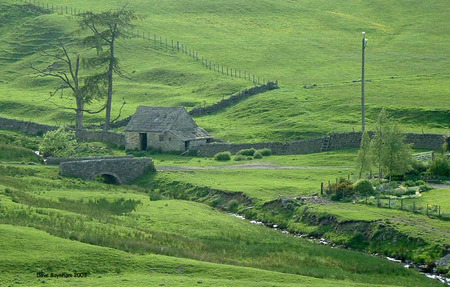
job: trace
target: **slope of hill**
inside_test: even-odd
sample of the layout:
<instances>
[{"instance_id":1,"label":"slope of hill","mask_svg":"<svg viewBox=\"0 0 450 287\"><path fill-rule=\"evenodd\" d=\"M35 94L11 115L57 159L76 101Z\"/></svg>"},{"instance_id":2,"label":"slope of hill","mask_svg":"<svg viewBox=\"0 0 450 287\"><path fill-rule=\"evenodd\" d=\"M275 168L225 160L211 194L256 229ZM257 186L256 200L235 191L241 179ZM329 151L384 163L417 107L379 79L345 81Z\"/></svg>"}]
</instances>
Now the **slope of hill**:
<instances>
[{"instance_id":1,"label":"slope of hill","mask_svg":"<svg viewBox=\"0 0 450 287\"><path fill-rule=\"evenodd\" d=\"M329 132L359 130L360 123L361 30L366 31L369 42L366 52L366 73L367 119L369 129L380 109L386 107L393 116L399 118L405 131L448 133L450 114L448 107L450 73L449 66L450 39L445 30L449 8L443 1L411 1L407 3L389 0L366 3L355 1L260 1L256 4L239 1L179 1L149 2L136 0L128 5L146 17L136 23L137 30L181 42L216 63L256 74L262 78L279 80L281 89L258 95L216 114L198 118L199 123L220 138L231 141L287 140L315 136ZM150 40L129 39L121 42L119 49L121 61L129 79L117 79L115 115L123 98L127 101L123 115L132 114L138 104L157 105L182 105L189 108L209 104L251 85L248 81L224 76L203 68L201 64L182 54L153 49ZM35 52L49 48L51 43L43 30L55 31L54 36L74 37L70 32L76 28L75 19L58 14L46 15L27 11L17 12L20 1L7 0L5 13L14 19L24 16L23 21L6 21L0 35L2 42L2 73L0 89L1 115L13 117L27 117L31 112L37 120L45 122L66 122L69 114L44 101L56 83L48 80L30 81L31 71L24 69L29 63L43 61ZM121 4L108 1L78 1L75 8L91 9L97 11L116 8ZM69 6L73 3L60 0L51 4ZM28 41L32 41L34 49L25 45ZM89 121L99 121L99 115Z\"/></svg>"}]
</instances>

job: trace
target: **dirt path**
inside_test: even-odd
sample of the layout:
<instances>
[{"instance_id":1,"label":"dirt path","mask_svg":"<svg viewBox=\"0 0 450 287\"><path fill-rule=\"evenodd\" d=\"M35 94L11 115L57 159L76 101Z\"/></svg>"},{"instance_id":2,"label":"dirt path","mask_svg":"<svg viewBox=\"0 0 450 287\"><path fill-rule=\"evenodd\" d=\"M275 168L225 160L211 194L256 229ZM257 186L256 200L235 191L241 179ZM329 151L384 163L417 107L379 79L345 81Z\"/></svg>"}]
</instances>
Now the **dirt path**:
<instances>
[{"instance_id":1,"label":"dirt path","mask_svg":"<svg viewBox=\"0 0 450 287\"><path fill-rule=\"evenodd\" d=\"M260 169L271 170L292 169L334 169L338 168L343 169L348 169L353 168L348 166L288 166L278 165L271 163L247 163L245 164L230 165L218 166L156 166L157 170L177 171L194 170L206 170L229 169Z\"/></svg>"}]
</instances>

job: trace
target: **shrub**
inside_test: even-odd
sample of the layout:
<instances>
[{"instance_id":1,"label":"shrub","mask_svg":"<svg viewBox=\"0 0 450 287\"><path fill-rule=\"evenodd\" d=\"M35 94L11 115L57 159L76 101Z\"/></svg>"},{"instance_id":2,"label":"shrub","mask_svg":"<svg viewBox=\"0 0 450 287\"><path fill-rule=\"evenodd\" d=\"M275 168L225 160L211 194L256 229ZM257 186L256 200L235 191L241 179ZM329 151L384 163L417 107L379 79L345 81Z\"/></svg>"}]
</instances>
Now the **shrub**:
<instances>
[{"instance_id":1,"label":"shrub","mask_svg":"<svg viewBox=\"0 0 450 287\"><path fill-rule=\"evenodd\" d=\"M371 182L369 180L365 179L359 179L353 186L354 190L360 195L365 195L363 196L371 195L374 193L374 189Z\"/></svg>"},{"instance_id":2,"label":"shrub","mask_svg":"<svg viewBox=\"0 0 450 287\"><path fill-rule=\"evenodd\" d=\"M232 212L237 212L239 204L239 202L235 199L231 200L228 204L228 210Z\"/></svg>"},{"instance_id":3,"label":"shrub","mask_svg":"<svg viewBox=\"0 0 450 287\"><path fill-rule=\"evenodd\" d=\"M403 186L407 187L411 187L416 186L416 183L415 182L411 180L406 180L408 181L403 182Z\"/></svg>"},{"instance_id":4,"label":"shrub","mask_svg":"<svg viewBox=\"0 0 450 287\"><path fill-rule=\"evenodd\" d=\"M76 137L74 131L67 131L61 127L54 131L50 131L45 134L39 148L40 153L47 157L49 156L62 157L69 157L75 154L75 149L77 145Z\"/></svg>"},{"instance_id":5,"label":"shrub","mask_svg":"<svg viewBox=\"0 0 450 287\"><path fill-rule=\"evenodd\" d=\"M263 148L265 149L258 150L262 155L263 156L268 156L272 155L272 153L271 149L267 148Z\"/></svg>"},{"instance_id":6,"label":"shrub","mask_svg":"<svg viewBox=\"0 0 450 287\"><path fill-rule=\"evenodd\" d=\"M236 154L240 155L247 156L254 156L254 155L256 151L254 148L249 148L251 149L243 149L237 152L239 153Z\"/></svg>"},{"instance_id":7,"label":"shrub","mask_svg":"<svg viewBox=\"0 0 450 287\"><path fill-rule=\"evenodd\" d=\"M354 189L352 185L348 180L344 179L341 178L337 184L332 184L331 188L332 190L331 200L337 201L351 198L355 193Z\"/></svg>"},{"instance_id":8,"label":"shrub","mask_svg":"<svg viewBox=\"0 0 450 287\"><path fill-rule=\"evenodd\" d=\"M221 152L216 154L214 158L215 160L220 161L226 161L231 160L231 153L227 151L228 152Z\"/></svg>"},{"instance_id":9,"label":"shrub","mask_svg":"<svg viewBox=\"0 0 450 287\"><path fill-rule=\"evenodd\" d=\"M246 159L246 157L242 155L239 155L235 156L234 160L237 161L241 161Z\"/></svg>"},{"instance_id":10,"label":"shrub","mask_svg":"<svg viewBox=\"0 0 450 287\"><path fill-rule=\"evenodd\" d=\"M258 150L256 153L255 151L254 158L255 159L259 159L263 158L263 156Z\"/></svg>"},{"instance_id":11,"label":"shrub","mask_svg":"<svg viewBox=\"0 0 450 287\"><path fill-rule=\"evenodd\" d=\"M447 177L450 176L450 163L448 159L444 156L436 156L436 158L432 161L428 170L428 173L432 175L439 176L443 176Z\"/></svg>"}]
</instances>

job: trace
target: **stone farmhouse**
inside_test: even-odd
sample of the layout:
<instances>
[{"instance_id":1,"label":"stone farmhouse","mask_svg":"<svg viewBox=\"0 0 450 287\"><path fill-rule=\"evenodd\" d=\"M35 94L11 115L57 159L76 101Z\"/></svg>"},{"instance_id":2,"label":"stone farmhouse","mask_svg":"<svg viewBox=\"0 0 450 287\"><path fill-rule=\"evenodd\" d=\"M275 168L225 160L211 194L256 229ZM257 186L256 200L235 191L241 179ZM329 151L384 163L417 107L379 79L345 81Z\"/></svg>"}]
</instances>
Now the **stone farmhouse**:
<instances>
[{"instance_id":1,"label":"stone farmhouse","mask_svg":"<svg viewBox=\"0 0 450 287\"><path fill-rule=\"evenodd\" d=\"M127 125L125 131L125 148L142 150L153 149L157 149L163 151L177 151L182 152L186 151L190 148L212 142L212 136L194 122L184 107L161 107L139 106L136 112Z\"/></svg>"}]
</instances>

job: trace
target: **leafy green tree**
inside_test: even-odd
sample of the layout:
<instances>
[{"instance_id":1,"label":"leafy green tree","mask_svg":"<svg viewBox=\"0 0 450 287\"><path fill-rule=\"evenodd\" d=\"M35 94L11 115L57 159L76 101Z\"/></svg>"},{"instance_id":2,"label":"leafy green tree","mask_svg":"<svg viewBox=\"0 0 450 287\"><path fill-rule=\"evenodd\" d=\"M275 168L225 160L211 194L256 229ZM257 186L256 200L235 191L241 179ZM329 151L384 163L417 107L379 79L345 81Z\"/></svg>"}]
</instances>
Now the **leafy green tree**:
<instances>
[{"instance_id":1,"label":"leafy green tree","mask_svg":"<svg viewBox=\"0 0 450 287\"><path fill-rule=\"evenodd\" d=\"M367 131L364 131L362 135L361 141L360 148L358 151L357 158L357 165L359 169L359 178L361 178L364 171L366 171L370 170L372 164L372 160L370 152L370 144L371 142L370 137Z\"/></svg>"},{"instance_id":2,"label":"leafy green tree","mask_svg":"<svg viewBox=\"0 0 450 287\"><path fill-rule=\"evenodd\" d=\"M91 65L96 66L103 64L107 65L106 73L103 74L108 84L106 107L106 114L104 128L105 131L109 130L111 121L111 114L113 90L113 74L123 75L120 68L118 59L115 52L116 42L120 37L125 37L124 30L125 29L132 26L131 22L138 17L133 10L127 10L125 6L117 10L102 12L101 13L87 12L83 13L80 22L80 26L84 29L90 30L93 34L83 39L83 43L88 47L95 48L97 51L97 58L88 60Z\"/></svg>"},{"instance_id":3,"label":"leafy green tree","mask_svg":"<svg viewBox=\"0 0 450 287\"><path fill-rule=\"evenodd\" d=\"M388 117L384 109L380 113L377 120L374 138L371 143L371 152L375 162L377 164L379 172L379 179L383 178L383 170L388 175L391 182L392 175L403 174L410 170L411 170L412 158L412 150L410 145L404 142L405 137L398 126L398 124Z\"/></svg>"},{"instance_id":4,"label":"leafy green tree","mask_svg":"<svg viewBox=\"0 0 450 287\"><path fill-rule=\"evenodd\" d=\"M64 127L60 127L59 129L52 131L47 132L44 136L39 148L40 153L47 157L51 156L60 157L69 157L75 154L75 149L77 145L76 136L74 131L66 131Z\"/></svg>"},{"instance_id":5,"label":"leafy green tree","mask_svg":"<svg viewBox=\"0 0 450 287\"><path fill-rule=\"evenodd\" d=\"M383 144L384 146L383 134L386 123L387 125L388 119L384 108L378 116L377 121L375 127L375 134L371 142L370 147L371 155L373 160L378 167L379 179L381 180L383 173L383 166L382 162L383 152Z\"/></svg>"},{"instance_id":6,"label":"leafy green tree","mask_svg":"<svg viewBox=\"0 0 450 287\"><path fill-rule=\"evenodd\" d=\"M384 130L383 139L382 156L381 161L391 182L392 175L396 175L403 174L407 172L412 169L412 161L413 161L411 145L404 143L405 136L399 128L397 123L391 121L386 126Z\"/></svg>"}]
</instances>

